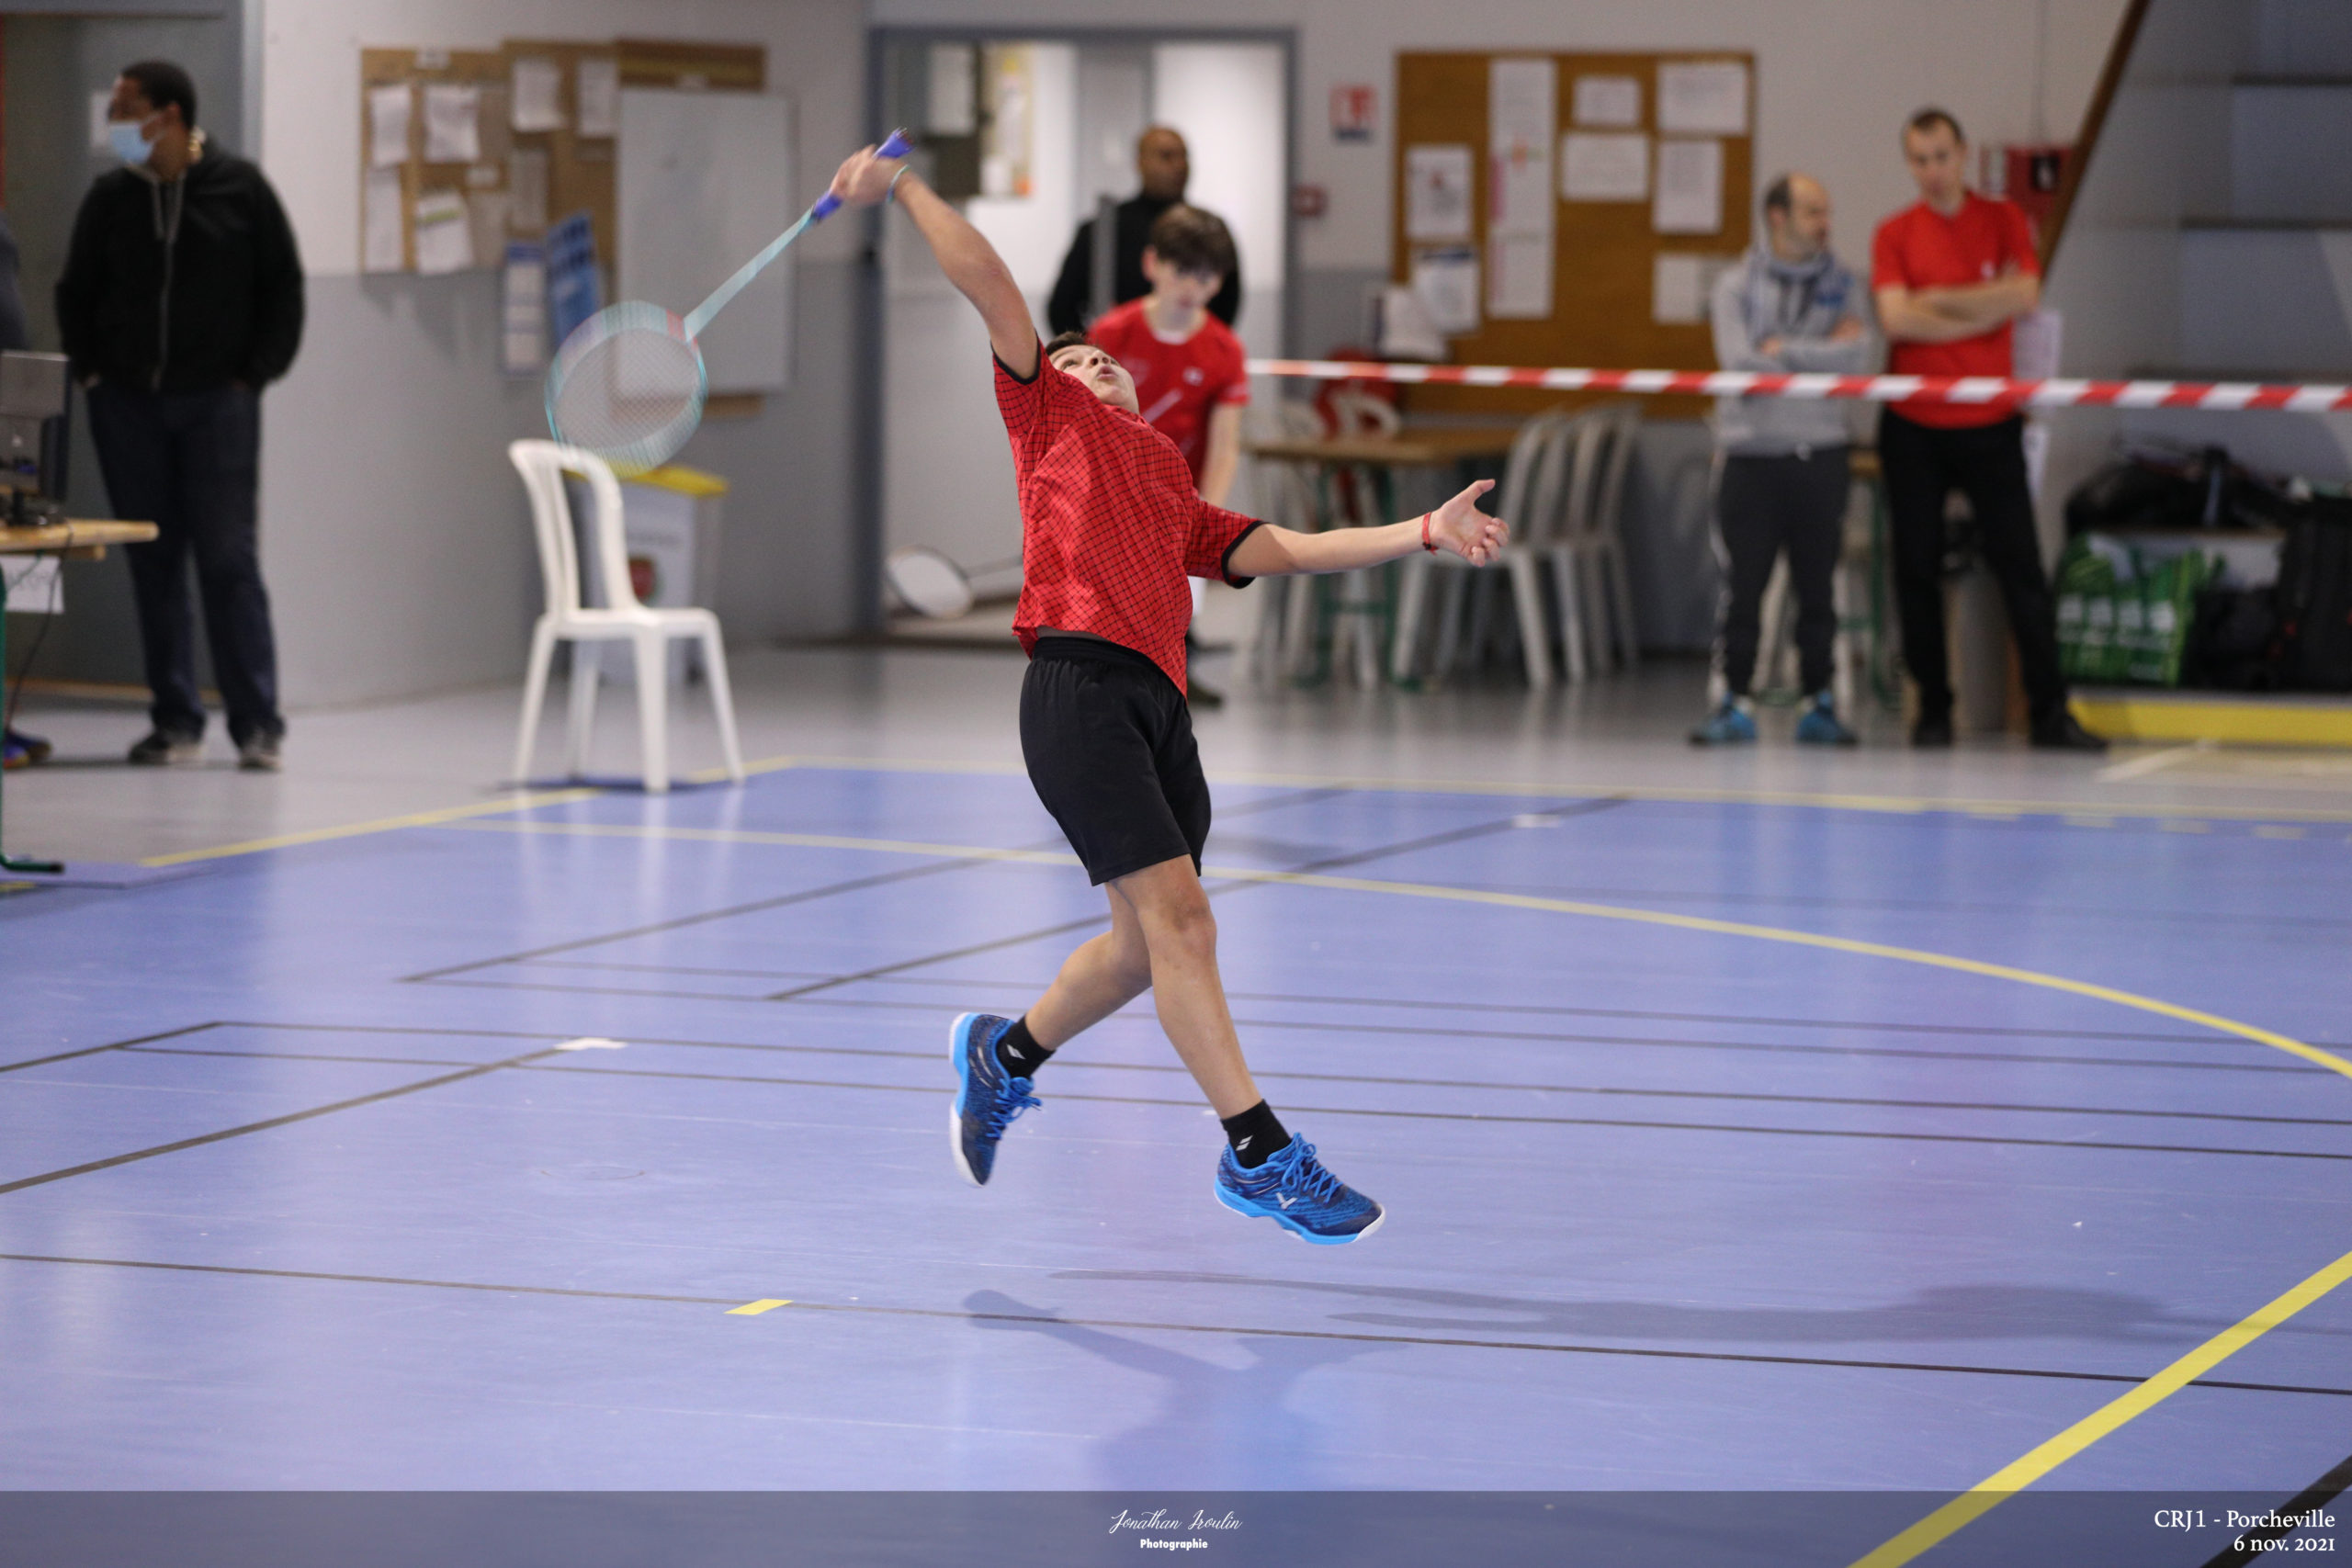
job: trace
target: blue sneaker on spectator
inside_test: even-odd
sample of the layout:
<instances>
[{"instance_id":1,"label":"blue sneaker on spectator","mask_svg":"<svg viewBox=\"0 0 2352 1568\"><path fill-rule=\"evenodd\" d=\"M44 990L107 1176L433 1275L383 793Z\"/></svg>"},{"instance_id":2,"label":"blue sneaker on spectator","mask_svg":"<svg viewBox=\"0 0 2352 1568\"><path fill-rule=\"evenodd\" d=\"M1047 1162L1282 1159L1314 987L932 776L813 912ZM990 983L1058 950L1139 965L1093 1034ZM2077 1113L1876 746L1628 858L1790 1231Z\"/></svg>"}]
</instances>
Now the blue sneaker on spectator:
<instances>
[{"instance_id":1,"label":"blue sneaker on spectator","mask_svg":"<svg viewBox=\"0 0 2352 1568\"><path fill-rule=\"evenodd\" d=\"M985 1185L991 1173L996 1147L1008 1125L1025 1110L1042 1105L1032 1092L1033 1079L1008 1076L993 1047L1013 1021L991 1015L967 1013L958 1018L951 1029L951 1055L960 1083L951 1109L951 1145L958 1169L974 1185Z\"/></svg>"},{"instance_id":2,"label":"blue sneaker on spectator","mask_svg":"<svg viewBox=\"0 0 2352 1568\"><path fill-rule=\"evenodd\" d=\"M1702 725L1690 731L1690 739L1693 745L1707 746L1750 743L1757 739L1758 734L1750 705L1746 699L1727 697Z\"/></svg>"},{"instance_id":3,"label":"blue sneaker on spectator","mask_svg":"<svg viewBox=\"0 0 2352 1568\"><path fill-rule=\"evenodd\" d=\"M1851 747L1859 744L1859 739L1837 716L1833 694L1825 690L1814 696L1796 726L1795 738L1800 743Z\"/></svg>"},{"instance_id":4,"label":"blue sneaker on spectator","mask_svg":"<svg viewBox=\"0 0 2352 1568\"><path fill-rule=\"evenodd\" d=\"M1221 1155L1214 1193L1220 1203L1247 1216L1270 1218L1315 1245L1340 1245L1372 1234L1385 1220L1385 1210L1375 1201L1346 1186L1317 1159L1313 1146L1294 1134L1292 1141L1256 1168L1242 1168L1229 1147Z\"/></svg>"}]
</instances>

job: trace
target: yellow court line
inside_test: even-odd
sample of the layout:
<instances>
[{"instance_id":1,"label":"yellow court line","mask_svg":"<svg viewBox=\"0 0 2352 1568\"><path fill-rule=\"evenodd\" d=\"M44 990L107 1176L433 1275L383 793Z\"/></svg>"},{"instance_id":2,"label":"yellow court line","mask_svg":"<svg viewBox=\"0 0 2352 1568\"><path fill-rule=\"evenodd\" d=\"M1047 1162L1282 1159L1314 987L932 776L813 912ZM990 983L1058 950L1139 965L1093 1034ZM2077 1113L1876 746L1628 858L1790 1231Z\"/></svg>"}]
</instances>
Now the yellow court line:
<instances>
[{"instance_id":1,"label":"yellow court line","mask_svg":"<svg viewBox=\"0 0 2352 1568\"><path fill-rule=\"evenodd\" d=\"M2080 1452L2219 1365L2223 1360L2352 1279L2352 1253L2346 1254L2231 1327L2205 1342L2132 1390L2086 1416L1856 1561L1851 1568L1899 1568Z\"/></svg>"},{"instance_id":2,"label":"yellow court line","mask_svg":"<svg viewBox=\"0 0 2352 1568\"><path fill-rule=\"evenodd\" d=\"M516 794L503 798L334 827L317 829L227 845L149 857L139 863L150 867L161 867L235 856L408 828L439 825L467 818L592 799L605 793L597 788L581 787L529 794Z\"/></svg>"},{"instance_id":3,"label":"yellow court line","mask_svg":"<svg viewBox=\"0 0 2352 1568\"><path fill-rule=\"evenodd\" d=\"M728 1315L758 1315L775 1309L792 1304L790 1299L761 1299L727 1310Z\"/></svg>"}]
</instances>

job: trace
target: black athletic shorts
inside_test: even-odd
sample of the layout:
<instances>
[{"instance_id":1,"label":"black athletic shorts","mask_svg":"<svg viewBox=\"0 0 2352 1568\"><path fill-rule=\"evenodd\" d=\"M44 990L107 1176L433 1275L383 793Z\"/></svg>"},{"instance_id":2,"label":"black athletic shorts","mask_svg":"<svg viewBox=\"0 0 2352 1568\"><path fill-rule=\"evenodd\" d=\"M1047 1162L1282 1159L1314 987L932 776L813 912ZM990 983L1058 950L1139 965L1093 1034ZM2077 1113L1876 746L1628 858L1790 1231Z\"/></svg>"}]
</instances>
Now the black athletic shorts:
<instances>
[{"instance_id":1,"label":"black athletic shorts","mask_svg":"<svg viewBox=\"0 0 2352 1568\"><path fill-rule=\"evenodd\" d=\"M1037 640L1021 694L1020 732L1027 772L1041 801L1058 823L1095 886L1189 853L1197 871L1211 819L1211 805L1184 695L1149 658L1122 646L1087 638L1046 636Z\"/></svg>"}]
</instances>

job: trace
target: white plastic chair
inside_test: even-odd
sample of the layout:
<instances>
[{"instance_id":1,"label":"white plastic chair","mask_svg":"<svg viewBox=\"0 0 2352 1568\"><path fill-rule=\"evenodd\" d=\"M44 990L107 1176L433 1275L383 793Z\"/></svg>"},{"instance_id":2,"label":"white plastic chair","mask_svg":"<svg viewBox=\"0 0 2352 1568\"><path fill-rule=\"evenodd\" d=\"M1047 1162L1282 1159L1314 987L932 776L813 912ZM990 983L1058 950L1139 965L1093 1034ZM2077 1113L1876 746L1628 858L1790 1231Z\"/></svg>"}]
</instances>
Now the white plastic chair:
<instances>
[{"instance_id":1,"label":"white plastic chair","mask_svg":"<svg viewBox=\"0 0 2352 1568\"><path fill-rule=\"evenodd\" d=\"M592 453L544 440L517 440L507 450L528 494L548 606L535 622L513 773L517 783L527 778L556 642L574 643L566 739L566 773L576 778L584 770L594 717L600 662L593 650L577 646L625 640L634 648L643 786L648 793L666 793L670 786L667 726L667 651L671 640L696 639L716 711L727 773L738 784L745 780L718 617L703 607L658 608L642 605L635 597L628 564L620 485L607 464ZM565 476L569 471L584 477L595 503L591 536L605 606L586 605Z\"/></svg>"},{"instance_id":2,"label":"white plastic chair","mask_svg":"<svg viewBox=\"0 0 2352 1568\"><path fill-rule=\"evenodd\" d=\"M1565 626L1564 647L1572 681L1583 678L1588 647L1593 663L1605 669L1613 655L1628 670L1638 662L1638 644L1621 528L1627 477L1642 419L1638 405L1620 402L1589 411L1586 441L1579 445L1561 535L1552 549L1552 563Z\"/></svg>"},{"instance_id":3,"label":"white plastic chair","mask_svg":"<svg viewBox=\"0 0 2352 1568\"><path fill-rule=\"evenodd\" d=\"M1556 412L1528 419L1514 439L1490 513L1511 525L1512 538L1500 561L1483 569L1472 569L1457 556L1419 554L1408 558L1404 565L1392 665L1393 678L1405 682L1419 672L1429 591L1440 570L1459 571L1448 586L1431 673L1441 678L1451 671L1460 645L1467 599L1485 573L1499 571L1509 575L1519 641L1530 685L1541 691L1553 682L1549 624L1542 590L1542 560L1557 525L1564 479L1577 438L1577 423ZM1482 601L1469 641L1476 658L1485 617Z\"/></svg>"}]
</instances>

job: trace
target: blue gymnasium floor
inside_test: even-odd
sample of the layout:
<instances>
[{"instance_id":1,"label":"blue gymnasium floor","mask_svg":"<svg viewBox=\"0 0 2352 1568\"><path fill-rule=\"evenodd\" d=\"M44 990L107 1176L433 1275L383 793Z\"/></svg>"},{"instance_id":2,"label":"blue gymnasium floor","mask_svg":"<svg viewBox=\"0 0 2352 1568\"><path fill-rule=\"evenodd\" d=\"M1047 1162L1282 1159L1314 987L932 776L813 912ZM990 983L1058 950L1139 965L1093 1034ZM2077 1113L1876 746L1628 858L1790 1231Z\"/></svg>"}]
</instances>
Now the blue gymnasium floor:
<instances>
[{"instance_id":1,"label":"blue gymnasium floor","mask_svg":"<svg viewBox=\"0 0 2352 1568\"><path fill-rule=\"evenodd\" d=\"M1389 1489L1965 1492L2328 1266L2351 1246L2352 1080L2272 1043L2028 980L1775 937L1807 932L2086 981L2343 1052L2352 1007L2345 826L1922 812L1222 784L1210 867L1325 880L1216 879L1225 973L1252 1062L1273 1105L1391 1215L1363 1246L1314 1249L1211 1201L1218 1132L1143 1005L1061 1053L983 1191L957 1179L945 1149L946 1024L964 1008L1017 1010L1102 913L1021 776L1007 773L793 767L664 799L579 790L429 825L232 856L139 892L44 891L0 899L0 1455L13 1489ZM2352 1290L2335 1291L2056 1466L2037 1485L2290 1499L2352 1451ZM1927 1556L1957 1562L1998 1539L1997 1513ZM2203 1562L2211 1536L2152 1542L2136 1562Z\"/></svg>"}]
</instances>

